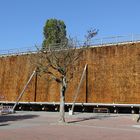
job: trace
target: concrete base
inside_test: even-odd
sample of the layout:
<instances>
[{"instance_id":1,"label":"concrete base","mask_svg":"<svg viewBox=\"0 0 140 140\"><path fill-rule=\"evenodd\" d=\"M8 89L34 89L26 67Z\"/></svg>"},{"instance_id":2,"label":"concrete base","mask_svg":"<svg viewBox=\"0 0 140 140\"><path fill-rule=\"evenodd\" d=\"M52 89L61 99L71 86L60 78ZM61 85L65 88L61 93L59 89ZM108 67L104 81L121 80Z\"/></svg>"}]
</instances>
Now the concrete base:
<instances>
[{"instance_id":1,"label":"concrete base","mask_svg":"<svg viewBox=\"0 0 140 140\"><path fill-rule=\"evenodd\" d=\"M74 112L71 110L69 110L69 115L74 115Z\"/></svg>"}]
</instances>

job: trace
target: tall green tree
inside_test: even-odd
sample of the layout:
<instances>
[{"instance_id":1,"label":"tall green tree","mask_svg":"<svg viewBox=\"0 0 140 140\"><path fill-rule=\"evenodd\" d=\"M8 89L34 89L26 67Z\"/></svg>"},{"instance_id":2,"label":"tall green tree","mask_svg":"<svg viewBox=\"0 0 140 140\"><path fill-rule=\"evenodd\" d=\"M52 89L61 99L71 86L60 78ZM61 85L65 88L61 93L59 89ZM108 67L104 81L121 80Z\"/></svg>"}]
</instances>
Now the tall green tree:
<instances>
[{"instance_id":1,"label":"tall green tree","mask_svg":"<svg viewBox=\"0 0 140 140\"><path fill-rule=\"evenodd\" d=\"M45 24L44 29L43 27L44 40L42 46L44 48L45 48L52 44L52 45L57 44L64 42L68 41L67 40L66 33L66 26L64 22L65 21L54 19L48 19Z\"/></svg>"}]
</instances>

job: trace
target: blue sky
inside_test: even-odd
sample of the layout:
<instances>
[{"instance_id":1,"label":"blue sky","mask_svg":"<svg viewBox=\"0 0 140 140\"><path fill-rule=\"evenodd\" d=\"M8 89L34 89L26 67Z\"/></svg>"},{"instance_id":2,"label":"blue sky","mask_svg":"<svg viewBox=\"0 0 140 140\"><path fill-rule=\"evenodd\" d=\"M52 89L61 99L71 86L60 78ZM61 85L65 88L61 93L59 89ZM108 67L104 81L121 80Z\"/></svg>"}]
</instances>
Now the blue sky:
<instances>
[{"instance_id":1,"label":"blue sky","mask_svg":"<svg viewBox=\"0 0 140 140\"><path fill-rule=\"evenodd\" d=\"M99 34L98 32L97 38L109 36L121 35L125 35L133 33L136 34L140 34L140 0L0 0L0 50L4 50L16 48L32 47L36 44L41 44L43 40L43 27L47 19L51 18L55 18L60 19L64 21L67 27L67 35L74 37L76 37L79 41L83 41L87 30L91 27L99 29Z\"/></svg>"}]
</instances>

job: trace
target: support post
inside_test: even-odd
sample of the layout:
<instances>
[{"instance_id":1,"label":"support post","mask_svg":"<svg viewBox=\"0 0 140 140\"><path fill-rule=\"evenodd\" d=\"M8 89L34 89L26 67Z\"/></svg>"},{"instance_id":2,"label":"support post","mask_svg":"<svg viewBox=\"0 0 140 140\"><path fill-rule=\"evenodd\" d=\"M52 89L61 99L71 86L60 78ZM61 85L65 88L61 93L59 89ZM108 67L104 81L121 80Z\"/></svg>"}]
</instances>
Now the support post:
<instances>
[{"instance_id":1,"label":"support post","mask_svg":"<svg viewBox=\"0 0 140 140\"><path fill-rule=\"evenodd\" d=\"M34 98L34 102L36 102L37 90L37 80L38 80L37 76L38 76L36 71L35 76L35 91Z\"/></svg>"},{"instance_id":2,"label":"support post","mask_svg":"<svg viewBox=\"0 0 140 140\"><path fill-rule=\"evenodd\" d=\"M71 115L73 115L74 111L74 108L76 100L78 96L79 91L84 78L85 72L86 74L87 65L88 64L86 64L83 71L80 81L80 82L77 89L75 94L74 99L72 106L72 108L69 113Z\"/></svg>"},{"instance_id":3,"label":"support post","mask_svg":"<svg viewBox=\"0 0 140 140\"><path fill-rule=\"evenodd\" d=\"M12 109L13 113L15 109L15 108L17 105L19 101L22 97L28 85L32 79L36 72L36 70L34 70L29 79L24 87L22 91L17 99L16 103L15 104Z\"/></svg>"},{"instance_id":4,"label":"support post","mask_svg":"<svg viewBox=\"0 0 140 140\"><path fill-rule=\"evenodd\" d=\"M86 95L85 99L86 97L85 101L87 104L88 100L88 66L87 64L86 71L86 94L85 97Z\"/></svg>"}]
</instances>

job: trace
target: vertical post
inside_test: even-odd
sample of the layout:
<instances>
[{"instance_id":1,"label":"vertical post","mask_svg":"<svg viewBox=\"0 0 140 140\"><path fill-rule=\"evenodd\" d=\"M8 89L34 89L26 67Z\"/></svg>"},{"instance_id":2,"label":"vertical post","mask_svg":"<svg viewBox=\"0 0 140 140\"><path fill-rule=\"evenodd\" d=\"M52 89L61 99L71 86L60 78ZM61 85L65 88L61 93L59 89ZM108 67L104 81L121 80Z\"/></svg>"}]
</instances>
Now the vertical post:
<instances>
[{"instance_id":1,"label":"vertical post","mask_svg":"<svg viewBox=\"0 0 140 140\"><path fill-rule=\"evenodd\" d=\"M134 35L132 33L132 43L134 40Z\"/></svg>"},{"instance_id":2,"label":"vertical post","mask_svg":"<svg viewBox=\"0 0 140 140\"><path fill-rule=\"evenodd\" d=\"M101 37L101 45L103 45L103 39Z\"/></svg>"},{"instance_id":3,"label":"vertical post","mask_svg":"<svg viewBox=\"0 0 140 140\"><path fill-rule=\"evenodd\" d=\"M36 71L35 78L35 91L34 98L34 102L36 102L37 90L37 79L38 81L37 77L37 73Z\"/></svg>"},{"instance_id":4,"label":"vertical post","mask_svg":"<svg viewBox=\"0 0 140 140\"><path fill-rule=\"evenodd\" d=\"M116 44L118 44L118 38L120 37L116 36L115 38L116 40Z\"/></svg>"},{"instance_id":5,"label":"vertical post","mask_svg":"<svg viewBox=\"0 0 140 140\"><path fill-rule=\"evenodd\" d=\"M88 101L88 66L87 64L86 71L86 104Z\"/></svg>"}]
</instances>

